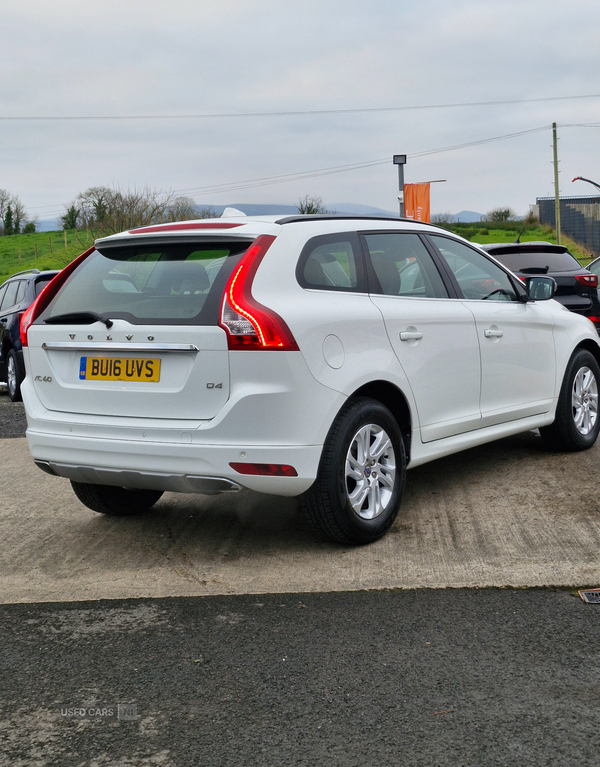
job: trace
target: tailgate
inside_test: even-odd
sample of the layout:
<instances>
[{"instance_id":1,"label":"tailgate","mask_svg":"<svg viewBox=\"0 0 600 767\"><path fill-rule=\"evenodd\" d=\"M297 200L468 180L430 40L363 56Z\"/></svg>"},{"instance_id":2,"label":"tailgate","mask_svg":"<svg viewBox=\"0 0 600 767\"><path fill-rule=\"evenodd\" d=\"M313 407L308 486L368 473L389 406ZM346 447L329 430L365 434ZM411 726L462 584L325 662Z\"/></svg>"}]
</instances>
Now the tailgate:
<instances>
[{"instance_id":1,"label":"tailgate","mask_svg":"<svg viewBox=\"0 0 600 767\"><path fill-rule=\"evenodd\" d=\"M100 415L192 419L211 419L218 413L229 397L229 367L226 333L219 327L133 327L124 321L116 319L109 333L101 323L86 326L56 327L32 326L29 331L29 375L42 404L49 410Z\"/></svg>"},{"instance_id":2,"label":"tailgate","mask_svg":"<svg viewBox=\"0 0 600 767\"><path fill-rule=\"evenodd\" d=\"M49 410L95 415L203 420L214 418L229 398L229 355L226 331L219 326L220 310L224 286L233 268L252 240L212 237L122 240L100 244L73 272L28 330L29 368L27 372L43 405Z\"/></svg>"}]
</instances>

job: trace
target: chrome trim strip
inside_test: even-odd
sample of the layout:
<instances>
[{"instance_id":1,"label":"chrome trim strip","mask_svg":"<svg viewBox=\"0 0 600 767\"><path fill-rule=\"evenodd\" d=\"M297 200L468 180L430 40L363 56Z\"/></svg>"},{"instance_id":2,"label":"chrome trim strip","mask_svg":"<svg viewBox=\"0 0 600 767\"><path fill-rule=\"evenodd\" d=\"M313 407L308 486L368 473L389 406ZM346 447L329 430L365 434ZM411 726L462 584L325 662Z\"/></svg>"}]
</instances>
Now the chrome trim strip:
<instances>
[{"instance_id":1,"label":"chrome trim strip","mask_svg":"<svg viewBox=\"0 0 600 767\"><path fill-rule=\"evenodd\" d=\"M238 492L244 489L241 484L225 477L160 473L129 470L123 470L72 464L65 464L47 460L36 459L35 464L43 471L49 474L66 478L77 482L97 484L135 489L149 489L185 493L196 493L204 495L213 495L230 492Z\"/></svg>"},{"instance_id":2,"label":"chrome trim strip","mask_svg":"<svg viewBox=\"0 0 600 767\"><path fill-rule=\"evenodd\" d=\"M108 343L104 342L100 343L90 343L64 342L58 341L41 344L44 350L59 351L80 351L95 352L99 351L122 352L128 352L199 353L199 348L192 344L184 344L134 343L128 344Z\"/></svg>"}]
</instances>

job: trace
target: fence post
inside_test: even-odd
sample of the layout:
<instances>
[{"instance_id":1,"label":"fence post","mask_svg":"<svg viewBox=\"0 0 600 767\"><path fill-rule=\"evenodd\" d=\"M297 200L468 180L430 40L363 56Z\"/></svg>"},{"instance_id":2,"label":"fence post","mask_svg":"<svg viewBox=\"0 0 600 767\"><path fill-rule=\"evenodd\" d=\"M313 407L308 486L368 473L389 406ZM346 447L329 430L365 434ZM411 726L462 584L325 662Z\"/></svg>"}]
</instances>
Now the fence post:
<instances>
[{"instance_id":1,"label":"fence post","mask_svg":"<svg viewBox=\"0 0 600 767\"><path fill-rule=\"evenodd\" d=\"M49 240L50 252L51 253L53 252L52 245L52 240L51 236L49 236Z\"/></svg>"},{"instance_id":2,"label":"fence post","mask_svg":"<svg viewBox=\"0 0 600 767\"><path fill-rule=\"evenodd\" d=\"M18 248L18 262L20 266L21 264L21 248Z\"/></svg>"},{"instance_id":3,"label":"fence post","mask_svg":"<svg viewBox=\"0 0 600 767\"><path fill-rule=\"evenodd\" d=\"M67 231L65 228L64 233L64 237L65 249L67 249Z\"/></svg>"},{"instance_id":4,"label":"fence post","mask_svg":"<svg viewBox=\"0 0 600 767\"><path fill-rule=\"evenodd\" d=\"M34 244L35 255L35 259L36 261L38 257L38 253L37 240Z\"/></svg>"}]
</instances>

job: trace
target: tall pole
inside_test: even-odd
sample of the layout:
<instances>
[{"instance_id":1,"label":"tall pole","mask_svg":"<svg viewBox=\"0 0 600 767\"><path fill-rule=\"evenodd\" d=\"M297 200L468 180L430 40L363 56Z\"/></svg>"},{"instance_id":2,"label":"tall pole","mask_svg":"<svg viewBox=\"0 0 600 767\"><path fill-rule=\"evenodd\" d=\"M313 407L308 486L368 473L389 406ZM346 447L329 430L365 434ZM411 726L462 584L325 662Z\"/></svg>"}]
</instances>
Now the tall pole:
<instances>
[{"instance_id":1,"label":"tall pole","mask_svg":"<svg viewBox=\"0 0 600 767\"><path fill-rule=\"evenodd\" d=\"M406 155L393 155L393 163L398 166L398 180L399 186L398 199L399 203L400 217L404 218L405 213L404 192L404 167L407 158Z\"/></svg>"},{"instance_id":2,"label":"tall pole","mask_svg":"<svg viewBox=\"0 0 600 767\"><path fill-rule=\"evenodd\" d=\"M555 214L556 236L556 241L559 246L561 243L561 233L560 210L559 187L558 155L557 146L557 127L555 122L552 123L553 139L554 178L555 190Z\"/></svg>"},{"instance_id":3,"label":"tall pole","mask_svg":"<svg viewBox=\"0 0 600 767\"><path fill-rule=\"evenodd\" d=\"M399 209L400 217L404 219L405 213L404 190L404 164L398 164L398 177L399 191L398 195L399 205Z\"/></svg>"}]
</instances>

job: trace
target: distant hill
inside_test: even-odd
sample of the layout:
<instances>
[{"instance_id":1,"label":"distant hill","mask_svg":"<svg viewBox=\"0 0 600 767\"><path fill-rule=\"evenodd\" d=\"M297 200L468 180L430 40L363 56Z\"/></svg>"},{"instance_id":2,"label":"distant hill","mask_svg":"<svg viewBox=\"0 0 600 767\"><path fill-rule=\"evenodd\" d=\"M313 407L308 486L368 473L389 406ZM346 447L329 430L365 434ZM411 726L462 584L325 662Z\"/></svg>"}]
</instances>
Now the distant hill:
<instances>
[{"instance_id":1,"label":"distant hill","mask_svg":"<svg viewBox=\"0 0 600 767\"><path fill-rule=\"evenodd\" d=\"M231 207L239 210L249 216L272 215L291 215L298 214L298 208L292 205L262 204L231 203L227 205L198 205L197 209L206 208L212 208L219 217L226 207ZM370 206L351 203L325 203L325 206L328 211L339 214L362 215L373 215L396 216L399 214Z\"/></svg>"},{"instance_id":2,"label":"distant hill","mask_svg":"<svg viewBox=\"0 0 600 767\"><path fill-rule=\"evenodd\" d=\"M337 213L345 214L362 215L399 216L399 210L393 211L385 210L370 206L350 203L334 203L325 207Z\"/></svg>"},{"instance_id":3,"label":"distant hill","mask_svg":"<svg viewBox=\"0 0 600 767\"><path fill-rule=\"evenodd\" d=\"M46 219L42 220L36 220L36 231L41 232L58 231L56 230L62 229L57 219Z\"/></svg>"},{"instance_id":4,"label":"distant hill","mask_svg":"<svg viewBox=\"0 0 600 767\"><path fill-rule=\"evenodd\" d=\"M470 223L475 222L480 222L484 217L484 215L476 212L467 210L464 210L454 215L455 221L460 222Z\"/></svg>"}]
</instances>

